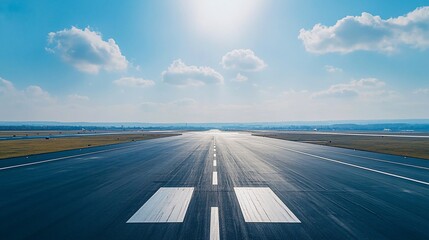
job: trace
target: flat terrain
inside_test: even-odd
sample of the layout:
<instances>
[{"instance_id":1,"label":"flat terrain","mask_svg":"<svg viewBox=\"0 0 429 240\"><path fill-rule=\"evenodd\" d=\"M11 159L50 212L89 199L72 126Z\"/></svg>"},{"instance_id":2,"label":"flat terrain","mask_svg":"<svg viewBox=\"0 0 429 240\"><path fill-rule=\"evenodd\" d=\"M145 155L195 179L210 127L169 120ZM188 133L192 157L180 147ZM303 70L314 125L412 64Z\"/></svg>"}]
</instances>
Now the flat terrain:
<instances>
[{"instance_id":1,"label":"flat terrain","mask_svg":"<svg viewBox=\"0 0 429 240\"><path fill-rule=\"evenodd\" d=\"M112 131L0 131L0 141L19 140L37 139L50 138L63 138L72 137L93 136L116 135L131 134L152 133L149 131L133 130L127 131L117 130Z\"/></svg>"},{"instance_id":2,"label":"flat terrain","mask_svg":"<svg viewBox=\"0 0 429 240\"><path fill-rule=\"evenodd\" d=\"M422 134L410 135L398 137L388 135L394 135L391 133L384 135L378 135L373 133L365 135L353 134L346 135L325 133L314 133L308 132L304 133L298 132L279 132L262 132L254 133L255 136L267 137L286 140L330 146L369 151L383 153L391 154L409 157L414 157L426 159L429 159L429 137L423 137Z\"/></svg>"},{"instance_id":3,"label":"flat terrain","mask_svg":"<svg viewBox=\"0 0 429 240\"><path fill-rule=\"evenodd\" d=\"M98 146L128 142L144 140L170 136L174 136L177 134L116 134L112 135L82 136L80 137L48 138L41 138L21 140L6 140L0 141L0 159L23 156L28 156L28 155L44 153L83 148Z\"/></svg>"},{"instance_id":4,"label":"flat terrain","mask_svg":"<svg viewBox=\"0 0 429 240\"><path fill-rule=\"evenodd\" d=\"M75 134L94 133L104 133L109 131L67 131L55 131L51 130L53 131L0 131L0 137L13 137L32 136L40 136L59 135Z\"/></svg>"},{"instance_id":5,"label":"flat terrain","mask_svg":"<svg viewBox=\"0 0 429 240\"><path fill-rule=\"evenodd\" d=\"M188 133L178 136L37 155L0 161L0 237L4 239L241 239L429 239L429 161L420 159L368 152L254 136L244 133L209 132Z\"/></svg>"}]
</instances>

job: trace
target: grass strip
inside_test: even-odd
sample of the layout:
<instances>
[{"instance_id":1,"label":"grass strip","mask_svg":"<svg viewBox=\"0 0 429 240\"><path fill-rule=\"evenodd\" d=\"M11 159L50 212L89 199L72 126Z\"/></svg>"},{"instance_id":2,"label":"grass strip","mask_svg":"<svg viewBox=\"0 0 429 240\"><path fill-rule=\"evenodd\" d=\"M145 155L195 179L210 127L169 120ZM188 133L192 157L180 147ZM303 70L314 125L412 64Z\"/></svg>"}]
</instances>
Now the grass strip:
<instances>
[{"instance_id":1,"label":"grass strip","mask_svg":"<svg viewBox=\"0 0 429 240\"><path fill-rule=\"evenodd\" d=\"M137 141L180 135L181 134L116 134L114 135L90 136L74 137L39 139L17 140L6 140L0 141L0 159L23 156L67 150L84 148L114 144Z\"/></svg>"},{"instance_id":2,"label":"grass strip","mask_svg":"<svg viewBox=\"0 0 429 240\"><path fill-rule=\"evenodd\" d=\"M344 148L368 151L381 153L420 158L429 160L429 139L425 138L404 138L381 136L358 136L338 135L302 133L291 133L256 133L252 135L300 142Z\"/></svg>"}]
</instances>

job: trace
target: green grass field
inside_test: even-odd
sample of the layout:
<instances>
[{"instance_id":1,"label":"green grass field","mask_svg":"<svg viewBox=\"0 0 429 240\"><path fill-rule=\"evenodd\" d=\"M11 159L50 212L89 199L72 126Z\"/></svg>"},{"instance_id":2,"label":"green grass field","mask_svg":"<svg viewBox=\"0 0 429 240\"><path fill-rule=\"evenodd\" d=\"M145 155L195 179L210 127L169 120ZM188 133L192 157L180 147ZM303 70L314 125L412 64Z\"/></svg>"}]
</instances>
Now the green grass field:
<instances>
[{"instance_id":1,"label":"green grass field","mask_svg":"<svg viewBox=\"0 0 429 240\"><path fill-rule=\"evenodd\" d=\"M259 136L268 137L286 140L316 144L330 146L361 150L383 153L391 154L410 157L415 157L425 159L429 159L429 138L408 138L386 137L378 136L374 137L366 136L328 135L330 134L314 134L308 133L280 132L278 133L255 133L252 135Z\"/></svg>"},{"instance_id":2,"label":"green grass field","mask_svg":"<svg viewBox=\"0 0 429 240\"><path fill-rule=\"evenodd\" d=\"M67 150L85 148L113 144L136 141L179 135L180 134L117 134L115 135L89 136L60 138L41 139L19 140L8 140L0 141L0 159L23 156L27 156L29 155Z\"/></svg>"}]
</instances>

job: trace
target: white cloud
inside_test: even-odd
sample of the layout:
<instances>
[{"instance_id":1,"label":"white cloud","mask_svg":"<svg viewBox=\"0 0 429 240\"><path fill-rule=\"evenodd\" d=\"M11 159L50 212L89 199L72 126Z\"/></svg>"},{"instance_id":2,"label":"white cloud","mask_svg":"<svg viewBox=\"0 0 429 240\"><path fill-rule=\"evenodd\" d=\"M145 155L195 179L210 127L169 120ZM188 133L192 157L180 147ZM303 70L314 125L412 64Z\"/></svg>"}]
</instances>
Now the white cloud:
<instances>
[{"instance_id":1,"label":"white cloud","mask_svg":"<svg viewBox=\"0 0 429 240\"><path fill-rule=\"evenodd\" d=\"M70 94L69 96L68 94L68 99L73 102L88 101L90 100L88 96L79 95L77 94Z\"/></svg>"},{"instance_id":2,"label":"white cloud","mask_svg":"<svg viewBox=\"0 0 429 240\"><path fill-rule=\"evenodd\" d=\"M26 88L21 90L14 87L13 83L7 80L0 78L0 109L8 114L3 115L1 120L18 120L23 119L32 120L36 118L43 119L41 118L46 117L46 112L51 111L50 107L56 104L56 99L51 96L47 91L43 90L40 86L32 85Z\"/></svg>"},{"instance_id":3,"label":"white cloud","mask_svg":"<svg viewBox=\"0 0 429 240\"><path fill-rule=\"evenodd\" d=\"M235 80L239 82L243 82L248 80L248 77L245 76L240 73L238 73L235 78Z\"/></svg>"},{"instance_id":4,"label":"white cloud","mask_svg":"<svg viewBox=\"0 0 429 240\"><path fill-rule=\"evenodd\" d=\"M115 80L114 81L115 84L119 86L136 87L145 87L152 86L156 83L154 81L150 80L146 80L142 78L130 77L122 77L122 78Z\"/></svg>"},{"instance_id":5,"label":"white cloud","mask_svg":"<svg viewBox=\"0 0 429 240\"><path fill-rule=\"evenodd\" d=\"M223 84L224 80L223 76L210 67L201 66L201 67L189 65L186 65L181 59L177 59L169 66L167 70L162 72L162 77L164 82L170 84L180 86L201 86L207 84Z\"/></svg>"},{"instance_id":6,"label":"white cloud","mask_svg":"<svg viewBox=\"0 0 429 240\"><path fill-rule=\"evenodd\" d=\"M325 70L329 73L339 73L343 71L341 68L336 67L329 65L325 65Z\"/></svg>"},{"instance_id":7,"label":"white cloud","mask_svg":"<svg viewBox=\"0 0 429 240\"><path fill-rule=\"evenodd\" d=\"M429 88L418 88L420 89L416 89L414 92L414 94L429 94Z\"/></svg>"},{"instance_id":8,"label":"white cloud","mask_svg":"<svg viewBox=\"0 0 429 240\"><path fill-rule=\"evenodd\" d=\"M47 91L43 90L40 86L35 85L31 85L24 89L25 90L20 90L16 89L12 82L4 79L0 77L0 92L2 97L10 99L5 101L11 101L8 103L15 102L19 102L34 101L32 102L38 101L36 102L44 101L48 102L49 101L54 101L54 100Z\"/></svg>"},{"instance_id":9,"label":"white cloud","mask_svg":"<svg viewBox=\"0 0 429 240\"><path fill-rule=\"evenodd\" d=\"M173 109L179 107L184 107L191 106L197 104L197 102L195 99L191 98L182 98L180 99L179 99L164 103L160 102L145 102L141 103L142 107L147 108L171 108ZM170 111L171 109L167 110Z\"/></svg>"},{"instance_id":10,"label":"white cloud","mask_svg":"<svg viewBox=\"0 0 429 240\"><path fill-rule=\"evenodd\" d=\"M358 80L353 80L348 83L336 84L331 86L326 90L314 93L313 97L317 98L326 97L331 97L338 98L336 97L347 98L351 98L361 96L379 95L387 92L383 88L385 85L385 83L375 78L366 78Z\"/></svg>"},{"instance_id":11,"label":"white cloud","mask_svg":"<svg viewBox=\"0 0 429 240\"><path fill-rule=\"evenodd\" d=\"M242 71L258 71L262 70L267 66L263 60L256 56L254 52L252 50L248 49L236 49L227 53L222 57L221 64L225 69L234 69Z\"/></svg>"},{"instance_id":12,"label":"white cloud","mask_svg":"<svg viewBox=\"0 0 429 240\"><path fill-rule=\"evenodd\" d=\"M2 114L0 120L7 121L97 121L107 121L105 120L120 121L134 119L138 119L142 116L138 114L138 106L127 104L107 104L105 103L97 104L90 102L88 97L75 94L67 96L63 99L54 98L49 93L39 86L32 85L22 89L15 88L12 82L0 78L0 109L8 114Z\"/></svg>"},{"instance_id":13,"label":"white cloud","mask_svg":"<svg viewBox=\"0 0 429 240\"><path fill-rule=\"evenodd\" d=\"M335 25L331 26L326 26L321 24L317 24L310 30L301 29L298 38L302 40L307 51L309 52L322 54L331 52L346 53L361 50L370 51L391 52L395 51L401 46L409 46L414 48L425 49L429 47L429 7L421 7L405 15L395 18L383 19L379 16L375 16L368 13L364 12L359 16L348 16L337 21Z\"/></svg>"},{"instance_id":14,"label":"white cloud","mask_svg":"<svg viewBox=\"0 0 429 240\"><path fill-rule=\"evenodd\" d=\"M0 77L0 93L7 94L15 91L15 89L12 83L13 82L11 82Z\"/></svg>"},{"instance_id":15,"label":"white cloud","mask_svg":"<svg viewBox=\"0 0 429 240\"><path fill-rule=\"evenodd\" d=\"M113 39L111 38L106 41L103 40L100 33L93 31L89 28L81 29L72 26L71 29L66 29L56 32L50 32L48 35L48 40L49 46L48 51L57 54L66 62L70 64L80 71L90 73L97 73L101 70L110 71L118 71L127 69L129 63L122 54L119 47Z\"/></svg>"},{"instance_id":16,"label":"white cloud","mask_svg":"<svg viewBox=\"0 0 429 240\"><path fill-rule=\"evenodd\" d=\"M161 122L185 122L191 116L199 115L199 110L200 112L202 106L195 100L191 98L182 98L173 101L165 102L142 102L140 105L140 109L146 121Z\"/></svg>"},{"instance_id":17,"label":"white cloud","mask_svg":"<svg viewBox=\"0 0 429 240\"><path fill-rule=\"evenodd\" d=\"M48 92L44 91L40 86L32 85L27 87L25 92L27 96L37 99L48 100L52 99L51 98Z\"/></svg>"},{"instance_id":18,"label":"white cloud","mask_svg":"<svg viewBox=\"0 0 429 240\"><path fill-rule=\"evenodd\" d=\"M197 102L197 101L191 98L181 98L183 99L178 99L171 102L170 101L170 105L179 106L183 106L181 107L187 106L191 106L196 104Z\"/></svg>"},{"instance_id":19,"label":"white cloud","mask_svg":"<svg viewBox=\"0 0 429 240\"><path fill-rule=\"evenodd\" d=\"M321 93L304 90L296 90L282 91L282 89L266 89L270 91L263 98L261 94L254 95L244 103L223 97L213 101L202 96L195 98L180 98L174 101L158 102L136 102L124 103L121 98L111 101L103 98L88 102L88 97L76 94L63 97L53 97L45 90L38 86L32 86L20 88L15 87L12 82L0 78L0 110L8 114L1 115L0 120L7 121L20 120L82 121L110 121L114 122L129 121L154 122L222 122L239 121L252 122L310 120L378 119L399 118L428 118L429 100L429 94L414 95L407 92L392 95L385 83L373 78L357 80L331 86L324 91L327 95L316 97L314 96ZM341 91L355 91L354 97L344 98ZM429 92L422 88L421 93ZM343 98L335 98L336 95Z\"/></svg>"}]
</instances>

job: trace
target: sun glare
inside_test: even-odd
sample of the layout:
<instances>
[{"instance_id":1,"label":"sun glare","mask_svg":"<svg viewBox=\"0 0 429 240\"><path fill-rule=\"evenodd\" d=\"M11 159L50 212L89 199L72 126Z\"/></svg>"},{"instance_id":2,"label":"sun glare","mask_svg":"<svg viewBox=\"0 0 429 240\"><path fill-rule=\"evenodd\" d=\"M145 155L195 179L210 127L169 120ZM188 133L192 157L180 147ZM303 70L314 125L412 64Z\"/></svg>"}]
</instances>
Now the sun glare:
<instances>
[{"instance_id":1,"label":"sun glare","mask_svg":"<svg viewBox=\"0 0 429 240\"><path fill-rule=\"evenodd\" d=\"M227 38L229 37L234 38L247 29L253 20L257 15L262 6L263 0L187 0L187 15L188 19L197 32L211 37L220 38Z\"/></svg>"}]
</instances>

